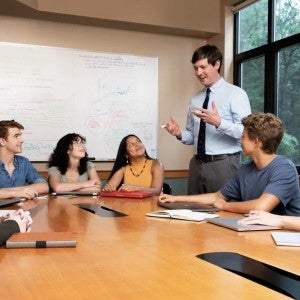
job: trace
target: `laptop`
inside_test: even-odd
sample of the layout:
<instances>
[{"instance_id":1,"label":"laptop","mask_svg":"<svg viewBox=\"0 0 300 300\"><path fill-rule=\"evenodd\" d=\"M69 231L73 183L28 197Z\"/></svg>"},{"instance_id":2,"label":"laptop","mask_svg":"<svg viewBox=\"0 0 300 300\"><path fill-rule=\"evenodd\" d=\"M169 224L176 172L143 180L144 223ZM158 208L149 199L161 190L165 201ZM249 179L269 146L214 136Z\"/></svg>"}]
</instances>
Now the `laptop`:
<instances>
[{"instance_id":1,"label":"laptop","mask_svg":"<svg viewBox=\"0 0 300 300\"><path fill-rule=\"evenodd\" d=\"M252 225L242 225L238 223L238 220L243 219L242 217L218 217L220 218L208 219L207 218L207 222L237 231L241 232L244 231L256 231L269 230L273 230L282 229L282 228L274 226L256 224Z\"/></svg>"},{"instance_id":2,"label":"laptop","mask_svg":"<svg viewBox=\"0 0 300 300\"><path fill-rule=\"evenodd\" d=\"M0 200L0 208L3 207L10 205L15 204L21 201L21 199L19 198L13 198L9 199L4 199Z\"/></svg>"},{"instance_id":3,"label":"laptop","mask_svg":"<svg viewBox=\"0 0 300 300\"><path fill-rule=\"evenodd\" d=\"M84 192L76 191L72 191L70 192L54 192L50 194L53 196L98 196L99 193L95 192Z\"/></svg>"},{"instance_id":4,"label":"laptop","mask_svg":"<svg viewBox=\"0 0 300 300\"><path fill-rule=\"evenodd\" d=\"M141 191L111 191L109 192L103 191L99 193L101 197L111 197L130 198L145 198L153 196L154 194L153 192Z\"/></svg>"},{"instance_id":5,"label":"laptop","mask_svg":"<svg viewBox=\"0 0 300 300\"><path fill-rule=\"evenodd\" d=\"M202 204L195 202L177 201L179 202L159 202L158 200L157 204L162 207L166 208L170 210L175 209L186 209L194 211L205 212L209 212L213 213L219 211L219 209L209 205Z\"/></svg>"}]
</instances>

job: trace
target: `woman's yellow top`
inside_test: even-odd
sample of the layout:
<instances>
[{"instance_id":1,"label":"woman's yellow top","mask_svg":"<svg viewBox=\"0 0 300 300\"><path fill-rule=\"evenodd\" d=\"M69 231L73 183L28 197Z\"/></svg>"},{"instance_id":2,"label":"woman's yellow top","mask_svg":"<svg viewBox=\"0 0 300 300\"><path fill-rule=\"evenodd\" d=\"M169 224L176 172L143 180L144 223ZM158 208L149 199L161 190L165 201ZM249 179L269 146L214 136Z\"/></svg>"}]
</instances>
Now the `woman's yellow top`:
<instances>
[{"instance_id":1,"label":"woman's yellow top","mask_svg":"<svg viewBox=\"0 0 300 300\"><path fill-rule=\"evenodd\" d=\"M151 187L152 181L152 175L151 171L153 162L153 160L146 159L141 162L137 163L132 163L125 166L124 177L124 184L136 185L138 186L147 187L147 188Z\"/></svg>"}]
</instances>

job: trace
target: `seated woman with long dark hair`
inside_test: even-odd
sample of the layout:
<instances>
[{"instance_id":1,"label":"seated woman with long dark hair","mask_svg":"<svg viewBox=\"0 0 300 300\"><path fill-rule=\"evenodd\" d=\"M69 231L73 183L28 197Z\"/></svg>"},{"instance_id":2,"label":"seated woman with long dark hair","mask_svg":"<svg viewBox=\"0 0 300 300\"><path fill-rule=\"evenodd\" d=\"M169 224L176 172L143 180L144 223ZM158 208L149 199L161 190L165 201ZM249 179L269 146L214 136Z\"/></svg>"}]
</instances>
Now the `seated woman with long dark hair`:
<instances>
[{"instance_id":1,"label":"seated woman with long dark hair","mask_svg":"<svg viewBox=\"0 0 300 300\"><path fill-rule=\"evenodd\" d=\"M116 159L111 173L106 184L102 190L107 191L123 190L132 191L149 191L158 194L161 192L164 176L164 170L162 164L157 160L150 157L147 152L142 142L136 135L131 134L124 137L120 143Z\"/></svg>"},{"instance_id":2,"label":"seated woman with long dark hair","mask_svg":"<svg viewBox=\"0 0 300 300\"><path fill-rule=\"evenodd\" d=\"M101 189L101 182L98 176L97 172L93 163L89 161L86 149L86 139L82 136L76 133L71 133L62 137L58 142L53 152L50 156L49 162L48 179L50 187L53 192L69 192L73 191L88 192L99 192Z\"/></svg>"}]
</instances>

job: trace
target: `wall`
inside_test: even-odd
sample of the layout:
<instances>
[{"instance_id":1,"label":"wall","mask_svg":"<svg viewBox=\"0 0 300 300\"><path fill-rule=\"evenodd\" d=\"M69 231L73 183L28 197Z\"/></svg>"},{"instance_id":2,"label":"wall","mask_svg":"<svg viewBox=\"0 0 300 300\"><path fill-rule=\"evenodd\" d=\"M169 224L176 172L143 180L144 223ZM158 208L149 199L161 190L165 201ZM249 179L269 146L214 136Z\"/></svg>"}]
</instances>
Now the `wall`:
<instances>
[{"instance_id":1,"label":"wall","mask_svg":"<svg viewBox=\"0 0 300 300\"><path fill-rule=\"evenodd\" d=\"M177 33L181 31L185 34L189 33L197 36L208 37L215 33L220 33L220 0L157 0L92 0L34 0L18 0L40 11L70 15L87 17L133 24L138 25L144 25L144 30L148 25L153 31L156 26L161 30L164 28Z\"/></svg>"},{"instance_id":2,"label":"wall","mask_svg":"<svg viewBox=\"0 0 300 300\"><path fill-rule=\"evenodd\" d=\"M29 4L41 11L37 11L16 1L3 0L0 9L0 41L24 43L100 51L128 53L145 56L157 56L159 64L158 127L158 157L172 177L183 177L187 175L188 164L193 152L192 147L183 145L159 127L159 126L173 115L184 128L186 112L190 97L201 88L194 74L190 61L193 51L198 47L213 40L222 49L218 43L222 42L219 35L222 9L217 1L199 0L179 1L168 0L160 1L125 1L129 6L124 6L124 1L84 1L76 0L72 1L72 9L67 4L71 1L53 0L20 1ZM98 163L97 168L102 171L111 170L111 163ZM138 3L148 4L152 2L152 6L140 6L138 10L133 12L133 6ZM37 169L42 172L46 171L46 164L36 164ZM99 17L119 19L117 21L97 18L104 9L106 14ZM96 2L101 4L97 10L93 9ZM80 6L84 2L85 9ZM91 11L96 13L91 17ZM84 15L84 17L70 15ZM144 12L148 10L149 14ZM114 5L115 9L110 4Z\"/></svg>"}]
</instances>

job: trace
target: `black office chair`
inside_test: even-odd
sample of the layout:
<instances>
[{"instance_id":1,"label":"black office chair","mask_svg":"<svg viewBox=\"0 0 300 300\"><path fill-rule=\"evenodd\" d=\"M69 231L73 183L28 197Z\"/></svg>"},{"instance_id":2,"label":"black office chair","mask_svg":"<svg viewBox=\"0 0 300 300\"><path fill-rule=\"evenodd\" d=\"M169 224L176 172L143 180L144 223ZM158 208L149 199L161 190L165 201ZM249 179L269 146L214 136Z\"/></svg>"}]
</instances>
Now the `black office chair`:
<instances>
[{"instance_id":1,"label":"black office chair","mask_svg":"<svg viewBox=\"0 0 300 300\"><path fill-rule=\"evenodd\" d=\"M172 190L169 184L167 183L163 183L162 192L165 194L172 194Z\"/></svg>"}]
</instances>

